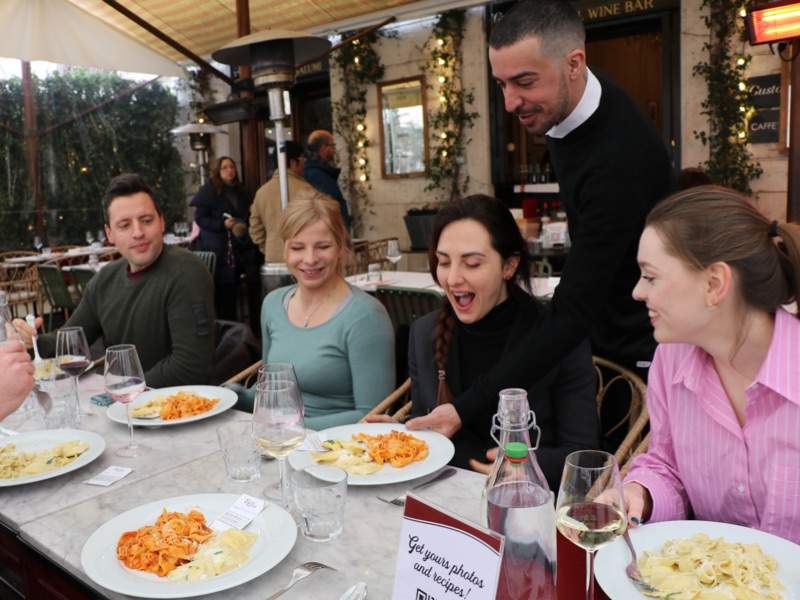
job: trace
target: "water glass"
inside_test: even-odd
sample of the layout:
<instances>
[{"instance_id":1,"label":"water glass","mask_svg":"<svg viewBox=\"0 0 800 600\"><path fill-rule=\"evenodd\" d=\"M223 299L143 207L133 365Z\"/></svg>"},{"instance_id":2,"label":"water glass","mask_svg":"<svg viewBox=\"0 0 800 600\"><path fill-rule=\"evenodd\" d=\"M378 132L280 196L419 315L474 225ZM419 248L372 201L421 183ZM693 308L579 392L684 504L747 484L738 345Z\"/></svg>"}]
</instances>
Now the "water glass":
<instances>
[{"instance_id":1,"label":"water glass","mask_svg":"<svg viewBox=\"0 0 800 600\"><path fill-rule=\"evenodd\" d=\"M303 536L312 541L319 542L329 541L340 535L343 529L347 487L347 472L337 467L322 465L312 465L302 470L293 472L291 480L292 497Z\"/></svg>"},{"instance_id":2,"label":"water glass","mask_svg":"<svg viewBox=\"0 0 800 600\"><path fill-rule=\"evenodd\" d=\"M222 453L228 477L236 482L247 482L259 479L261 475L260 468L261 458L253 434L252 421L239 421L223 425L217 428L217 436Z\"/></svg>"},{"instance_id":3,"label":"water glass","mask_svg":"<svg viewBox=\"0 0 800 600\"><path fill-rule=\"evenodd\" d=\"M379 282L381 279L381 268L379 263L372 263L368 265L367 282Z\"/></svg>"}]
</instances>

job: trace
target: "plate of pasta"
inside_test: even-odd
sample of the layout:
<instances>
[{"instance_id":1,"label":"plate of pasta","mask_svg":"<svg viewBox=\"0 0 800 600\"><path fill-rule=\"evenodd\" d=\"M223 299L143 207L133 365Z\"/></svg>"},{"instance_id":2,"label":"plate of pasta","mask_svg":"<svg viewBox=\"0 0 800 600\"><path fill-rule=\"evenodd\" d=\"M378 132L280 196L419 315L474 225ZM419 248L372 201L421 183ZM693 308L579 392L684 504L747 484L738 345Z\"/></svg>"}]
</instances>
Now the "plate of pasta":
<instances>
[{"instance_id":1,"label":"plate of pasta","mask_svg":"<svg viewBox=\"0 0 800 600\"><path fill-rule=\"evenodd\" d=\"M316 433L321 447L293 452L288 458L291 466L296 469L301 469L316 463L338 466L348 472L348 485L362 486L392 484L408 481L434 473L449 463L454 453L454 447L450 439L434 431L409 431L403 425L395 423L359 423L327 429Z\"/></svg>"},{"instance_id":2,"label":"plate of pasta","mask_svg":"<svg viewBox=\"0 0 800 600\"><path fill-rule=\"evenodd\" d=\"M60 476L78 469L90 463L102 454L105 448L105 441L100 435L88 431L69 429L35 431L23 433L12 436L0 438L0 488L28 484Z\"/></svg>"},{"instance_id":3,"label":"plate of pasta","mask_svg":"<svg viewBox=\"0 0 800 600\"><path fill-rule=\"evenodd\" d=\"M93 581L106 589L136 597L153 598L175 598L192 597L227 590L256 578L278 565L291 551L297 539L296 525L290 514L281 507L268 502L262 512L243 530L214 531L209 525L239 498L239 494L196 494L151 502L129 510L113 518L97 529L86 541L81 552L81 564L84 571Z\"/></svg>"},{"instance_id":4,"label":"plate of pasta","mask_svg":"<svg viewBox=\"0 0 800 600\"><path fill-rule=\"evenodd\" d=\"M200 385L186 385L154 389L143 392L130 406L131 414L131 421L134 426L157 427L183 424L212 417L227 410L236 404L237 396L235 392L224 387ZM126 406L120 403L115 403L108 407L107 414L110 419L116 422L127 425Z\"/></svg>"},{"instance_id":5,"label":"plate of pasta","mask_svg":"<svg viewBox=\"0 0 800 600\"><path fill-rule=\"evenodd\" d=\"M649 524L630 530L630 536L639 556L639 567L645 580L662 593L648 596L638 591L625 575L625 568L630 560L630 555L624 540L620 539L599 551L596 558L595 571L597 581L609 597L630 599L665 598L672 600L800 600L800 546L780 537L754 529L732 524L703 521L669 521Z\"/></svg>"}]
</instances>

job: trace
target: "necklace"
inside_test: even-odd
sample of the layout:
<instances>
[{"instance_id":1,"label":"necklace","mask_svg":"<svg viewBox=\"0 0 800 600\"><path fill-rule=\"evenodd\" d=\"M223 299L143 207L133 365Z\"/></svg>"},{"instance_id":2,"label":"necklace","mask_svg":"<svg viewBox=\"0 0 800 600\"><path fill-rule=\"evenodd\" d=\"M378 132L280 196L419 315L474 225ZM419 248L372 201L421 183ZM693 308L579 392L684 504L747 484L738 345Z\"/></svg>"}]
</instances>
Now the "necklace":
<instances>
[{"instance_id":1,"label":"necklace","mask_svg":"<svg viewBox=\"0 0 800 600\"><path fill-rule=\"evenodd\" d=\"M302 325L303 328L308 328L311 318L318 309L326 302L327 296L321 299L310 311L306 313ZM298 309L299 307L299 297L298 299ZM294 298L297 298L296 293L295 294Z\"/></svg>"}]
</instances>

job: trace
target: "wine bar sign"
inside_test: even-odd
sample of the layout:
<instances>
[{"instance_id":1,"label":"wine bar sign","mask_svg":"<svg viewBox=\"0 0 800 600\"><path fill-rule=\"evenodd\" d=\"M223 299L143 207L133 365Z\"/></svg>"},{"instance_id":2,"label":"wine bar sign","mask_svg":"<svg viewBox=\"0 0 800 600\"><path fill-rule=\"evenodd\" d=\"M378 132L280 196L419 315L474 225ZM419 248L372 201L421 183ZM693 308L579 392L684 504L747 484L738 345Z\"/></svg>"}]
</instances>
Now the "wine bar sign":
<instances>
[{"instance_id":1,"label":"wine bar sign","mask_svg":"<svg viewBox=\"0 0 800 600\"><path fill-rule=\"evenodd\" d=\"M778 143L780 134L781 74L772 74L749 78L748 83L751 91L750 97L756 111L749 123L749 143Z\"/></svg>"}]
</instances>

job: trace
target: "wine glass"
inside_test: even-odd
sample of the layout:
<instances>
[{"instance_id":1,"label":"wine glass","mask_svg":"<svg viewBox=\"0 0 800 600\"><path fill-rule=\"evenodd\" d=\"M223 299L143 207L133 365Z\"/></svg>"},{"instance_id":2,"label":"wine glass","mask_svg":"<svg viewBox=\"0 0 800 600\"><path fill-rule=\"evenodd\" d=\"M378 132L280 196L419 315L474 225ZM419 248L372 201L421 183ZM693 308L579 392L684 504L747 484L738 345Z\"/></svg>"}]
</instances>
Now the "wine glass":
<instances>
[{"instance_id":1,"label":"wine glass","mask_svg":"<svg viewBox=\"0 0 800 600\"><path fill-rule=\"evenodd\" d=\"M125 457L135 457L148 448L134 442L133 431L130 410L130 404L145 388L144 375L135 346L130 344L113 345L106 349L104 378L106 392L117 402L125 404L126 408L126 414L129 430L129 444L117 449L115 454Z\"/></svg>"},{"instance_id":2,"label":"wine glass","mask_svg":"<svg viewBox=\"0 0 800 600\"><path fill-rule=\"evenodd\" d=\"M95 239L94 234L91 230L87 230L85 234L85 238L87 245L91 246Z\"/></svg>"},{"instance_id":3,"label":"wine glass","mask_svg":"<svg viewBox=\"0 0 800 600\"><path fill-rule=\"evenodd\" d=\"M40 252L44 245L42 239L38 236L34 236L33 246L37 252Z\"/></svg>"},{"instance_id":4,"label":"wine glass","mask_svg":"<svg viewBox=\"0 0 800 600\"><path fill-rule=\"evenodd\" d=\"M74 412L71 419L76 424L80 424L80 415L94 416L90 406L89 410L81 411L80 407L78 378L87 368L91 362L89 347L82 327L66 327L57 331L55 361L58 368L71 378L74 399L71 408Z\"/></svg>"},{"instance_id":5,"label":"wine glass","mask_svg":"<svg viewBox=\"0 0 800 600\"><path fill-rule=\"evenodd\" d=\"M102 229L98 229L97 234L97 240L104 246L107 240L106 235L104 229L100 228Z\"/></svg>"},{"instance_id":6,"label":"wine glass","mask_svg":"<svg viewBox=\"0 0 800 600\"><path fill-rule=\"evenodd\" d=\"M398 240L394 239L387 240L387 248L386 259L390 261L394 266L394 270L396 270L398 264L402 258L402 254L399 249L399 245Z\"/></svg>"},{"instance_id":7,"label":"wine glass","mask_svg":"<svg viewBox=\"0 0 800 600\"><path fill-rule=\"evenodd\" d=\"M611 454L596 450L583 450L570 453L566 459L556 506L556 524L559 531L569 540L587 552L587 562L586 600L594 600L594 553L600 548L612 542L624 533L627 527L627 518L623 499L621 479L616 458Z\"/></svg>"},{"instance_id":8,"label":"wine glass","mask_svg":"<svg viewBox=\"0 0 800 600\"><path fill-rule=\"evenodd\" d=\"M288 477L286 471L286 456L303 443L305 435L302 400L296 383L279 373L267 376L257 384L253 416L253 432L260 450L277 459L279 468L279 489L266 488L264 492L266 496L278 499L285 508L289 504Z\"/></svg>"}]
</instances>

